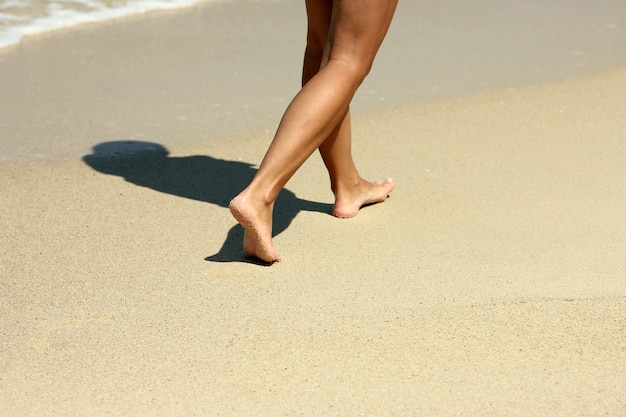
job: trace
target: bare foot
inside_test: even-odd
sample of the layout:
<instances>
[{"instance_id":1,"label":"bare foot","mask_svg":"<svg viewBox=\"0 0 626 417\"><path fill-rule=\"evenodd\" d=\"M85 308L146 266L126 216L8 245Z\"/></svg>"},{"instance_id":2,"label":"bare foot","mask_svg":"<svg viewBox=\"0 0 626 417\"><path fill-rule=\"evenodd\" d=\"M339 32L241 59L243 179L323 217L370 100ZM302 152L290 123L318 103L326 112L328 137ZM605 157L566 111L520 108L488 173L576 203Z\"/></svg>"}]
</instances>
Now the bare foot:
<instances>
[{"instance_id":1,"label":"bare foot","mask_svg":"<svg viewBox=\"0 0 626 417\"><path fill-rule=\"evenodd\" d=\"M231 201L229 207L232 214L245 230L243 242L243 248L246 253L267 262L271 263L280 261L280 255L274 248L272 242L272 209L268 208L258 211L252 205L247 203L245 192L240 194Z\"/></svg>"},{"instance_id":2,"label":"bare foot","mask_svg":"<svg viewBox=\"0 0 626 417\"><path fill-rule=\"evenodd\" d=\"M362 180L351 188L342 190L335 193L335 203L332 214L336 217L341 218L348 218L353 217L359 212L360 208L366 205L377 203L385 201L389 193L393 190L394 186L393 180L389 178L382 183L378 182L372 183Z\"/></svg>"}]
</instances>

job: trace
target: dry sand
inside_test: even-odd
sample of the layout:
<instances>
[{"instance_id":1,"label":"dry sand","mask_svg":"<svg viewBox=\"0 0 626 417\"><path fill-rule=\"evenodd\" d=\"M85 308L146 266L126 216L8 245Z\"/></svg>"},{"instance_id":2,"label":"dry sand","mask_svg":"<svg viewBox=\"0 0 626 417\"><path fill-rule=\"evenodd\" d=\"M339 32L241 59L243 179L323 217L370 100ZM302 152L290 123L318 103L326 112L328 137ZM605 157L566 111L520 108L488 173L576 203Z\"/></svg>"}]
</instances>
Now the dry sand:
<instances>
[{"instance_id":1,"label":"dry sand","mask_svg":"<svg viewBox=\"0 0 626 417\"><path fill-rule=\"evenodd\" d=\"M544 86L525 87L362 112L355 117L355 157L367 178L395 177L398 186L386 203L366 208L355 219L339 220L329 215L332 198L321 162L315 157L296 174L278 201L275 242L285 261L267 268L244 259L240 246L242 232L228 212L227 202L250 178L268 143L268 132L258 130L204 142L193 120L159 119L149 135L131 135L127 118L108 130L85 123L81 109L64 113L67 136L94 136L93 149L77 157L9 159L0 163L1 312L0 317L0 416L84 415L337 416L533 416L622 416L626 414L626 115L626 69ZM110 98L99 102L101 114L116 116L124 110L141 125L163 110L148 100L143 106L117 109ZM51 101L30 116L57 112ZM28 130L18 122L4 130L18 135ZM91 74L97 81L107 78L106 66ZM42 82L41 89L52 96L57 85ZM40 123L39 135L56 135ZM95 94L101 86L80 85Z\"/></svg>"}]
</instances>

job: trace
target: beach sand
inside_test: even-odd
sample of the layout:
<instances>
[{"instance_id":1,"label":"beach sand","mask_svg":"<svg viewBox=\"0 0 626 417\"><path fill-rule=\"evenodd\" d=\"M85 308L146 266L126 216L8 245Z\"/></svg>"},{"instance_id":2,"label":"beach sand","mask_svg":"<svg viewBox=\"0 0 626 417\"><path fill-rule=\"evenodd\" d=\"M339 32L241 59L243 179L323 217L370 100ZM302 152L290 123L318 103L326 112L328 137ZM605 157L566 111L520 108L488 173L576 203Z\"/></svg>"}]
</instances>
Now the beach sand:
<instances>
[{"instance_id":1,"label":"beach sand","mask_svg":"<svg viewBox=\"0 0 626 417\"><path fill-rule=\"evenodd\" d=\"M186 64L170 69L181 76L177 85L148 77L163 49L193 62L194 57L159 33L138 18L125 25L106 25L28 42L22 48L2 54L4 73L31 90L14 89L13 119L3 118L3 136L31 138L47 136L62 143L54 158L28 146L0 163L1 360L0 416L82 415L339 416L449 416L460 415L517 416L623 416L626 412L626 236L626 68L544 85L514 87L364 109L354 116L355 158L367 179L395 178L397 187L385 203L365 208L351 220L330 217L332 197L322 162L315 156L293 177L277 201L275 243L284 260L268 268L245 258L240 247L242 232L227 210L228 201L249 181L272 136L263 126L277 110L251 114L255 128L228 132L201 118L208 109L195 102L158 99L181 88L189 98L198 80L188 75ZM135 44L116 44L133 22L155 38L133 63L132 83L117 86L123 66L89 65L89 72L38 71L36 63L52 59L48 47L57 40L55 53L68 57L85 52L76 45L94 38L105 55L94 60L118 62L133 54ZM60 91L73 78L80 80L75 91ZM276 109L290 94L287 86L276 98ZM115 102L116 95L138 99Z\"/></svg>"}]
</instances>

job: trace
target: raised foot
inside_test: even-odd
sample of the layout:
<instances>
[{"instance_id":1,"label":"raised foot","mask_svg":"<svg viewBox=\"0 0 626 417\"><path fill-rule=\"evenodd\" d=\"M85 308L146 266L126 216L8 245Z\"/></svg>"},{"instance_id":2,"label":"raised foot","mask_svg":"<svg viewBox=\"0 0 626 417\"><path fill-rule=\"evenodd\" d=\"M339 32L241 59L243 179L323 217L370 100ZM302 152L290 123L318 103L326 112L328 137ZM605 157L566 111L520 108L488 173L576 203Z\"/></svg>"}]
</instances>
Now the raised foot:
<instances>
[{"instance_id":1,"label":"raised foot","mask_svg":"<svg viewBox=\"0 0 626 417\"><path fill-rule=\"evenodd\" d=\"M372 204L384 202L394 187L393 180L389 178L382 182L376 182L372 183L362 180L351 189L336 193L336 199L332 214L336 217L341 218L349 218L357 215L361 207Z\"/></svg>"},{"instance_id":2,"label":"raised foot","mask_svg":"<svg viewBox=\"0 0 626 417\"><path fill-rule=\"evenodd\" d=\"M229 208L233 216L242 226L245 229L243 243L243 248L246 253L268 263L278 262L281 258L279 253L274 249L271 238L271 209L269 213L264 213L265 217L269 217L269 222L263 219L261 213L257 213L253 208L247 205L245 197L239 195L230 202Z\"/></svg>"}]
</instances>

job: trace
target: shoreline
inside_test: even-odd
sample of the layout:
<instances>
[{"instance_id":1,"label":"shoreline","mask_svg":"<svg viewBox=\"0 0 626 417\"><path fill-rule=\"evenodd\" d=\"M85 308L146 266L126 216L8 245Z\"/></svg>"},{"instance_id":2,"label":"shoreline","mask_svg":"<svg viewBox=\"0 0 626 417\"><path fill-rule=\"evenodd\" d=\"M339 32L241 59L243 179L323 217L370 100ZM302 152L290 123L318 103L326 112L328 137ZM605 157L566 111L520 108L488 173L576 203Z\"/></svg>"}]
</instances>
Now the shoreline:
<instances>
[{"instance_id":1,"label":"shoreline","mask_svg":"<svg viewBox=\"0 0 626 417\"><path fill-rule=\"evenodd\" d=\"M34 38L10 51L0 51L0 93L0 125L4 130L0 153L1 159L79 158L97 143L115 140L170 139L185 146L263 130L272 133L289 101L298 90L305 24L304 6L298 2L263 3L244 1L207 3L176 11L164 11L71 29ZM622 15L612 10L626 7L609 0L604 10L570 9L561 19L552 19L560 11L549 4L535 9L513 2L505 6L486 3L485 10L454 3L423 10L414 3L400 4L395 21L368 78L357 93L352 107L355 115L407 104L468 96L483 92L554 83L573 78L583 78L626 66L626 9ZM533 20L533 27L524 26L522 17Z\"/></svg>"},{"instance_id":2,"label":"shoreline","mask_svg":"<svg viewBox=\"0 0 626 417\"><path fill-rule=\"evenodd\" d=\"M90 9L86 8L80 12L72 8L67 9L47 10L50 14L45 14L36 18L26 15L30 18L26 26L21 25L6 27L2 27L2 21L0 21L0 50L19 46L22 41L33 37L44 36L58 31L78 29L85 25L96 24L104 24L133 17L150 16L151 13L164 11L179 10L194 6L200 2L210 0L185 0L175 5L165 2L152 2L149 6L133 3L118 7L105 7ZM12 20L24 23L24 14L15 14L7 13L3 18L10 22ZM33 13L32 5L29 9L24 4L23 7Z\"/></svg>"}]
</instances>

